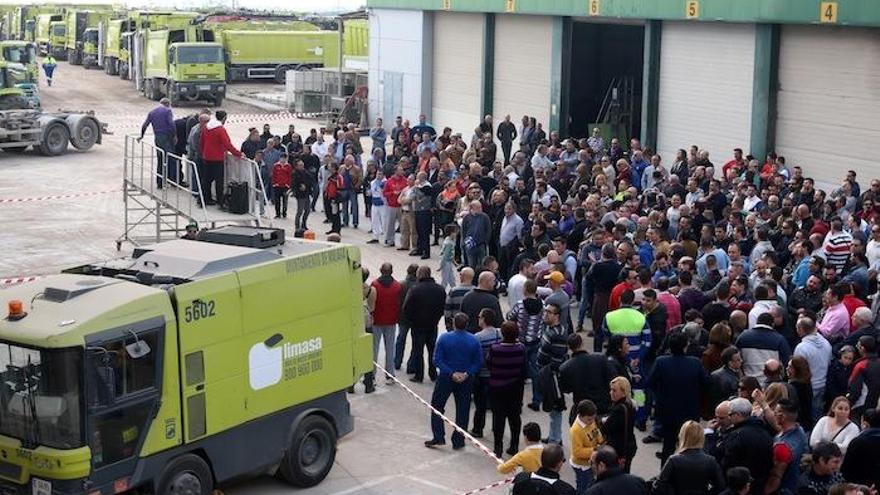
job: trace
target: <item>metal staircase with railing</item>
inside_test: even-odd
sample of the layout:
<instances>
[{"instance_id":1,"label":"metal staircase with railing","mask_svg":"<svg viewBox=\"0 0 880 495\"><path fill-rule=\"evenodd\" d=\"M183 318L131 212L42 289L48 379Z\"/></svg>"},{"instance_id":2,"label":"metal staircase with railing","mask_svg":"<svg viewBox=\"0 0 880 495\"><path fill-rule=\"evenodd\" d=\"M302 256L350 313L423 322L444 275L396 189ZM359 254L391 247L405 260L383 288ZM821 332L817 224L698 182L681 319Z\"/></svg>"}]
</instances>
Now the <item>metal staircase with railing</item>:
<instances>
[{"instance_id":1,"label":"metal staircase with railing","mask_svg":"<svg viewBox=\"0 0 880 495\"><path fill-rule=\"evenodd\" d=\"M204 206L204 196L201 181L194 162L185 157L169 153L131 134L125 137L123 172L124 231L116 242L118 250L124 241L137 245L155 243L180 237L190 222L197 222L200 226L209 227L232 224L247 225L271 225L271 218L265 214L268 201L258 164L244 157L237 158L227 154L224 164L224 192L229 184L235 182L247 184L247 212L240 214L231 213L213 205ZM182 177L176 180L169 177L177 174L162 174L169 166L182 168Z\"/></svg>"}]
</instances>

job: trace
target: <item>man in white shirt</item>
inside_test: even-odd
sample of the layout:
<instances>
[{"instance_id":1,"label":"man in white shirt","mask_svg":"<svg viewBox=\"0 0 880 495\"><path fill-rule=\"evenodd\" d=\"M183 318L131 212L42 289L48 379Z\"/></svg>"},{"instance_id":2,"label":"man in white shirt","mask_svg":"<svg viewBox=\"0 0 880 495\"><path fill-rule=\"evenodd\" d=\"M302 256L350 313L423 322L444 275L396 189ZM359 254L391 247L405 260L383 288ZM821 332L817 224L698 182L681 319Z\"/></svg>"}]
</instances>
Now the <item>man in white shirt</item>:
<instances>
[{"instance_id":1,"label":"man in white shirt","mask_svg":"<svg viewBox=\"0 0 880 495\"><path fill-rule=\"evenodd\" d=\"M328 151L328 146L324 139L323 134L318 134L317 139L313 144L312 142L311 150L312 154L316 156L320 159L322 159L327 155Z\"/></svg>"},{"instance_id":2,"label":"man in white shirt","mask_svg":"<svg viewBox=\"0 0 880 495\"><path fill-rule=\"evenodd\" d=\"M757 194L757 190L755 184L749 184L747 188L747 195L744 201L743 207L745 211L754 211L757 206L761 203L761 198Z\"/></svg>"},{"instance_id":3,"label":"man in white shirt","mask_svg":"<svg viewBox=\"0 0 880 495\"><path fill-rule=\"evenodd\" d=\"M531 163L533 170L543 170L554 165L547 155L548 153L548 147L542 144L538 146L537 150L532 158Z\"/></svg>"},{"instance_id":4,"label":"man in white shirt","mask_svg":"<svg viewBox=\"0 0 880 495\"><path fill-rule=\"evenodd\" d=\"M529 279L534 279L536 273L533 260L529 259L525 259L520 262L519 268L519 272L511 277L508 282L508 299L509 307L513 308L514 305L522 300L524 296L524 284Z\"/></svg>"}]
</instances>

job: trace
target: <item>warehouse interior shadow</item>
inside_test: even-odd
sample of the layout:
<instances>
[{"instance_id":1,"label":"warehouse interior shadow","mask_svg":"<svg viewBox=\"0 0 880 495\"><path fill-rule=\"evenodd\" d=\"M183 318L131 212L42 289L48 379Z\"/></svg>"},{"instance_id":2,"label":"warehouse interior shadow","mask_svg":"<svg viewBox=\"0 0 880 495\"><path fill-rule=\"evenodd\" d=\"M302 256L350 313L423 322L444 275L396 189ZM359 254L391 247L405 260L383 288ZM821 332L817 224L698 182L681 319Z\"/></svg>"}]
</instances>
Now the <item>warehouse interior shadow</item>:
<instances>
[{"instance_id":1,"label":"warehouse interior shadow","mask_svg":"<svg viewBox=\"0 0 880 495\"><path fill-rule=\"evenodd\" d=\"M583 22L572 22L572 36L571 59L569 74L569 136L586 136L592 124L603 122L614 124L614 127L606 127L605 136L613 135L621 138L621 144L628 142L628 137L640 135L644 41L645 27L640 24L618 24ZM618 88L615 106L613 87ZM617 122L624 131L617 131Z\"/></svg>"}]
</instances>

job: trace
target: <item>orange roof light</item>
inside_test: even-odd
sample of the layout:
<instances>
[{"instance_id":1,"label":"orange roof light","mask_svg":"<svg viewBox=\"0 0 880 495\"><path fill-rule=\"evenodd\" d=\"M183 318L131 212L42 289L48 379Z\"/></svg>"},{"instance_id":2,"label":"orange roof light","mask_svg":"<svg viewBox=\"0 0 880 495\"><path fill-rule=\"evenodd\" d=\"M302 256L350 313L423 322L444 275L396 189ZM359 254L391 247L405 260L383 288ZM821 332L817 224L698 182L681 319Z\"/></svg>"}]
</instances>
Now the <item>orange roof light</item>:
<instances>
[{"instance_id":1,"label":"orange roof light","mask_svg":"<svg viewBox=\"0 0 880 495\"><path fill-rule=\"evenodd\" d=\"M12 321L16 321L23 318L28 315L23 308L23 304L21 300L10 300L8 303L8 319Z\"/></svg>"}]
</instances>

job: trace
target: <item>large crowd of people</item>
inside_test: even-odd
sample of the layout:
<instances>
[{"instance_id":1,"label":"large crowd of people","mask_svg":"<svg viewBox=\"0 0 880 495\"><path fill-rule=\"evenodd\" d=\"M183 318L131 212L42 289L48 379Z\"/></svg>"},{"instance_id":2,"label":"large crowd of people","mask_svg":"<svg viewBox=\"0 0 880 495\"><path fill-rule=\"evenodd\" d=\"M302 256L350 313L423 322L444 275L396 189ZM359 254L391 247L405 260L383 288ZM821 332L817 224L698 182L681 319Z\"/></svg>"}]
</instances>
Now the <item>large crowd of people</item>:
<instances>
[{"instance_id":1,"label":"large crowd of people","mask_svg":"<svg viewBox=\"0 0 880 495\"><path fill-rule=\"evenodd\" d=\"M623 143L594 129L589 137L564 139L525 115L519 125L485 116L467 140L449 128L434 129L422 114L416 126L398 116L389 134L380 119L369 132L371 149L364 149L354 126L300 136L292 125L283 137L253 129L240 151L261 163L277 216L286 217L288 193L297 197L296 228L303 230L321 198L329 234L359 225L361 196L372 243L403 251L423 261L438 255L438 264L413 263L400 275L386 262L375 279L364 274L365 316L374 341L374 358L383 352L388 384L401 369L415 382L435 381L431 404L442 413L453 396L455 423L476 438L491 435L501 474L518 471L512 493L835 494L873 493L880 478L880 361L873 303L880 266L880 179L863 190L854 171L848 171L838 187L821 190L805 170L772 153L756 158L738 149L716 165L698 144L664 158L634 138ZM657 472L629 473L640 443L661 443ZM446 445L444 423L433 415L428 448ZM547 414L543 422L521 423L522 406ZM457 430L450 437L453 450L465 447L465 437ZM576 488L559 479L562 469L573 469ZM366 393L375 390L376 373L365 377ZM403 356L408 335L412 342L410 356ZM639 443L634 430L646 432Z\"/></svg>"}]
</instances>

